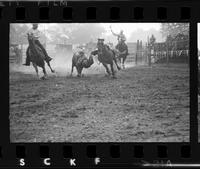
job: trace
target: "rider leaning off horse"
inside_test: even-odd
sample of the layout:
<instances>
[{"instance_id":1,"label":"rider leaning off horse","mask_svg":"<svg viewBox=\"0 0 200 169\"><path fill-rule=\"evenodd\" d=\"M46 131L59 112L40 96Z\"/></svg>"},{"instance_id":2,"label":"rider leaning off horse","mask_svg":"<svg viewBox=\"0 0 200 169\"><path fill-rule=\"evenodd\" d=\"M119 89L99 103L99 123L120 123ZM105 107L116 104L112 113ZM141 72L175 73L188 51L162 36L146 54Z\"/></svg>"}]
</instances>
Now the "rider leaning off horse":
<instances>
[{"instance_id":1,"label":"rider leaning off horse","mask_svg":"<svg viewBox=\"0 0 200 169\"><path fill-rule=\"evenodd\" d=\"M28 32L28 34L31 34L35 40L35 44L39 46L43 52L45 56L45 60L46 62L50 62L52 59L53 58L49 57L45 49L41 43L40 43L39 39L41 35L41 33L38 29L38 25L39 24L35 23L33 24L32 25L32 30L31 28ZM27 55L26 59L26 63L22 65L29 66L30 66L30 58L28 50L29 50L29 48L28 46L26 53L26 57Z\"/></svg>"}]
</instances>

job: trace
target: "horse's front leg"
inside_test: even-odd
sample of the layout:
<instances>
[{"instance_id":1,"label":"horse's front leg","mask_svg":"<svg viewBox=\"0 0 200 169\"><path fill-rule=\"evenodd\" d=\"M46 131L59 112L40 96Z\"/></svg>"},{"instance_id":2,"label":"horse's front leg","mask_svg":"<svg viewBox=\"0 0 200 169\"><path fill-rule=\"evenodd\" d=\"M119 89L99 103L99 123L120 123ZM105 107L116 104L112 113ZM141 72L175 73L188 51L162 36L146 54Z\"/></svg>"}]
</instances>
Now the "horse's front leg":
<instances>
[{"instance_id":1,"label":"horse's front leg","mask_svg":"<svg viewBox=\"0 0 200 169\"><path fill-rule=\"evenodd\" d=\"M121 70L120 66L118 65L116 57L113 58L113 59L115 63L115 65L116 65L118 70ZM121 61L120 58L118 58L120 62L121 65Z\"/></svg>"},{"instance_id":2,"label":"horse's front leg","mask_svg":"<svg viewBox=\"0 0 200 169\"><path fill-rule=\"evenodd\" d=\"M122 62L121 60L122 66L122 68L125 69L125 64L124 66L125 58L126 57L123 57L121 58Z\"/></svg>"},{"instance_id":3,"label":"horse's front leg","mask_svg":"<svg viewBox=\"0 0 200 169\"><path fill-rule=\"evenodd\" d=\"M34 63L33 62L33 66L35 69L37 77L39 78L38 69L37 65Z\"/></svg>"},{"instance_id":4,"label":"horse's front leg","mask_svg":"<svg viewBox=\"0 0 200 169\"><path fill-rule=\"evenodd\" d=\"M115 78L116 78L114 69L113 64L114 63L110 64L111 69L112 73L112 77Z\"/></svg>"},{"instance_id":5,"label":"horse's front leg","mask_svg":"<svg viewBox=\"0 0 200 169\"><path fill-rule=\"evenodd\" d=\"M45 80L46 78L47 80L47 75L45 67L42 67L44 75L41 79Z\"/></svg>"},{"instance_id":6,"label":"horse's front leg","mask_svg":"<svg viewBox=\"0 0 200 169\"><path fill-rule=\"evenodd\" d=\"M49 67L52 73L55 73L55 70L53 70L49 62L47 62L47 64Z\"/></svg>"},{"instance_id":7,"label":"horse's front leg","mask_svg":"<svg viewBox=\"0 0 200 169\"><path fill-rule=\"evenodd\" d=\"M110 77L111 74L110 71L107 65L108 64L102 63L105 68L106 68L106 71Z\"/></svg>"}]
</instances>

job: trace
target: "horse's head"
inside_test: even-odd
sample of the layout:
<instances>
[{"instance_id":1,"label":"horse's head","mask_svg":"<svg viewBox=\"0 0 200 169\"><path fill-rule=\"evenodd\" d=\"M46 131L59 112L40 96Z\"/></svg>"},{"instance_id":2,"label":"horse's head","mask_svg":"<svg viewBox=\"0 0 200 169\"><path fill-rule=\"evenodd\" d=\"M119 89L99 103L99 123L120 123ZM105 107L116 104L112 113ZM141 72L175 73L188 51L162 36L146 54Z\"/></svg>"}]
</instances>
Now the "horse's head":
<instances>
[{"instance_id":1,"label":"horse's head","mask_svg":"<svg viewBox=\"0 0 200 169\"><path fill-rule=\"evenodd\" d=\"M107 49L105 44L102 42L98 42L97 45L98 50L98 54L100 54L100 55L104 53L106 49Z\"/></svg>"},{"instance_id":2,"label":"horse's head","mask_svg":"<svg viewBox=\"0 0 200 169\"><path fill-rule=\"evenodd\" d=\"M27 35L29 43L33 43L34 42L34 38L32 33L27 33Z\"/></svg>"},{"instance_id":3,"label":"horse's head","mask_svg":"<svg viewBox=\"0 0 200 169\"><path fill-rule=\"evenodd\" d=\"M103 48L104 43L102 42L98 42L97 45L98 50L99 49Z\"/></svg>"},{"instance_id":4,"label":"horse's head","mask_svg":"<svg viewBox=\"0 0 200 169\"><path fill-rule=\"evenodd\" d=\"M97 47L99 52L102 53L104 46L104 39L100 38L99 38L97 43Z\"/></svg>"}]
</instances>

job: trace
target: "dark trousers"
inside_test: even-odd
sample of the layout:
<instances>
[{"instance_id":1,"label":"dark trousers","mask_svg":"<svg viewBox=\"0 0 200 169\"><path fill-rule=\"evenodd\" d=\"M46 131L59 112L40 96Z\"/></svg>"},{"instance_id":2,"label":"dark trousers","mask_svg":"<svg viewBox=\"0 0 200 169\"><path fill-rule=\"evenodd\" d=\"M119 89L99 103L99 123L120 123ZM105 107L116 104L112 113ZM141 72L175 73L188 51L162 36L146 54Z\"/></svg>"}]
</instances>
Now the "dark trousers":
<instances>
[{"instance_id":1,"label":"dark trousers","mask_svg":"<svg viewBox=\"0 0 200 169\"><path fill-rule=\"evenodd\" d=\"M44 54L45 55L45 59L47 62L51 59L48 55L45 49L42 44L41 44L39 40L35 40L35 44L39 46ZM26 60L26 64L28 64L29 66L30 62L30 57L28 52L29 48L29 46L26 51L26 57L27 55Z\"/></svg>"}]
</instances>

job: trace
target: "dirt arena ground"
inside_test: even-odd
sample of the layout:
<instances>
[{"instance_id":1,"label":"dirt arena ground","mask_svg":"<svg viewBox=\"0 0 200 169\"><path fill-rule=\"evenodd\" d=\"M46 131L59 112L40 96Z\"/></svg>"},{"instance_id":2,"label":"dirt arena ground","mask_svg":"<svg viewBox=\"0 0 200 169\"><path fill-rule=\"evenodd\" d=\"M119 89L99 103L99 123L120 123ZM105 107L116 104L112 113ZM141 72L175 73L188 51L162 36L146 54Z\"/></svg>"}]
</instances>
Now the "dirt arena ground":
<instances>
[{"instance_id":1,"label":"dirt arena ground","mask_svg":"<svg viewBox=\"0 0 200 169\"><path fill-rule=\"evenodd\" d=\"M10 136L11 142L158 142L189 142L189 69L187 64L170 64L169 66L163 65L155 65L151 68L144 66L140 66L130 67L125 70L117 72L117 79L105 77L102 65L84 70L85 77L80 78L74 77L58 72L57 76L53 75L49 76L48 80L41 80L37 79L35 73L10 72ZM31 66L29 69L34 70Z\"/></svg>"}]
</instances>

